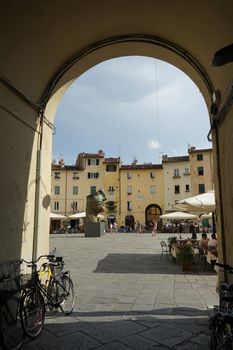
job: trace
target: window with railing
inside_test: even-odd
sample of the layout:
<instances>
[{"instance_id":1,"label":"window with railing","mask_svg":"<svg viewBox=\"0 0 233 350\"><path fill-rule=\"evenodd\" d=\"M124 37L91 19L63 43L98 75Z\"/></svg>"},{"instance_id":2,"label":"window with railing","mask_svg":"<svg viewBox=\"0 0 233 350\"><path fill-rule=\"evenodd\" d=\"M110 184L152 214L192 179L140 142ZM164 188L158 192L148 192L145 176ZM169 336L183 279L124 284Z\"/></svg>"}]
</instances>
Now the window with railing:
<instances>
[{"instance_id":1,"label":"window with railing","mask_svg":"<svg viewBox=\"0 0 233 350\"><path fill-rule=\"evenodd\" d=\"M202 161L203 159L203 154L197 154L197 161Z\"/></svg>"},{"instance_id":2,"label":"window with railing","mask_svg":"<svg viewBox=\"0 0 233 350\"><path fill-rule=\"evenodd\" d=\"M187 184L185 186L185 192L190 192L190 186L191 185Z\"/></svg>"},{"instance_id":3,"label":"window with railing","mask_svg":"<svg viewBox=\"0 0 233 350\"><path fill-rule=\"evenodd\" d=\"M54 203L54 210L59 210L59 203L60 202L56 201Z\"/></svg>"},{"instance_id":4,"label":"window with railing","mask_svg":"<svg viewBox=\"0 0 233 350\"><path fill-rule=\"evenodd\" d=\"M180 186L179 185L175 185L174 188L174 192L175 194L179 194L180 192Z\"/></svg>"},{"instance_id":5,"label":"window with railing","mask_svg":"<svg viewBox=\"0 0 233 350\"><path fill-rule=\"evenodd\" d=\"M130 179L132 178L132 175L129 171L127 174L127 178Z\"/></svg>"}]
</instances>

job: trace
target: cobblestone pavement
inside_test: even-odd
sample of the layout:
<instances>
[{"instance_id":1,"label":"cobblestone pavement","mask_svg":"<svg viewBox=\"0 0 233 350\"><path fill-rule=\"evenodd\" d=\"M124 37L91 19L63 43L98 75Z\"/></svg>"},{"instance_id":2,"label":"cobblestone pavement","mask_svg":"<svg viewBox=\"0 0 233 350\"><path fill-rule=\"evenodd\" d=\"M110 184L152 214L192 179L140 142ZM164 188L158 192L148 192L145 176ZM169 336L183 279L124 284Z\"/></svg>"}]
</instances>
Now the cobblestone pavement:
<instances>
[{"instance_id":1,"label":"cobblestone pavement","mask_svg":"<svg viewBox=\"0 0 233 350\"><path fill-rule=\"evenodd\" d=\"M210 312L209 308L217 303L217 295L215 291L216 274L211 272L185 273L169 259L161 258L160 241L167 238L169 234L158 234L155 238L148 234L138 235L134 233L110 233L98 238L86 238L79 234L52 235L50 239L50 246L51 250L55 247L64 257L66 267L70 269L75 288L75 310L70 316L63 316L61 312L47 313L44 330L38 338L32 341L27 339L23 348L33 350L61 349L69 350L73 349L124 350L137 349L141 350L158 349L174 349L178 350L187 349L208 349L209 343L208 316Z\"/></svg>"}]
</instances>

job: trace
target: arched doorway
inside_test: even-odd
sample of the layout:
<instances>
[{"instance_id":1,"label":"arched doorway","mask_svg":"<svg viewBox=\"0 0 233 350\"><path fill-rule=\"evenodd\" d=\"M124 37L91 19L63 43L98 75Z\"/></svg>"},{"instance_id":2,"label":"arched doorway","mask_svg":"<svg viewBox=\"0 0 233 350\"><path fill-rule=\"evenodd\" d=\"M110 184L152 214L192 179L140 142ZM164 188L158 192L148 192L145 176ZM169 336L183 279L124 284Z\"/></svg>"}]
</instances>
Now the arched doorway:
<instances>
[{"instance_id":1,"label":"arched doorway","mask_svg":"<svg viewBox=\"0 0 233 350\"><path fill-rule=\"evenodd\" d=\"M150 229L151 225L152 222L154 221L159 222L160 220L160 215L162 215L162 210L160 206L156 204L152 204L148 206L145 211L145 220L147 228Z\"/></svg>"},{"instance_id":2,"label":"arched doorway","mask_svg":"<svg viewBox=\"0 0 233 350\"><path fill-rule=\"evenodd\" d=\"M125 226L127 231L134 230L135 222L134 216L132 215L127 215L125 218Z\"/></svg>"}]
</instances>

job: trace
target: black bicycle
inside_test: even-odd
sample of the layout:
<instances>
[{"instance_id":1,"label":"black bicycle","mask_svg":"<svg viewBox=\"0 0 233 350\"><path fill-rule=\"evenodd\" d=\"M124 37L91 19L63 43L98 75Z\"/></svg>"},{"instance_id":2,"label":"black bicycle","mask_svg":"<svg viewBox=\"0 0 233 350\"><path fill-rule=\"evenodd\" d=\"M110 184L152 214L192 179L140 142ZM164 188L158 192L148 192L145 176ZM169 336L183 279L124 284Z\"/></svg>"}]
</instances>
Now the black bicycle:
<instances>
[{"instance_id":1,"label":"black bicycle","mask_svg":"<svg viewBox=\"0 0 233 350\"><path fill-rule=\"evenodd\" d=\"M55 308L60 308L63 313L67 315L73 311L74 305L74 289L72 280L71 280L69 271L63 271L64 263L62 259L55 258L55 255L42 255L35 261L27 261L23 260L28 266L32 268L31 282L25 293L23 294L20 305L20 313L22 325L25 332L29 337L34 338L40 334L43 328L46 308L52 309ZM37 262L43 258L49 260L42 264L39 270L37 268Z\"/></svg>"},{"instance_id":2,"label":"black bicycle","mask_svg":"<svg viewBox=\"0 0 233 350\"><path fill-rule=\"evenodd\" d=\"M3 349L10 350L15 350L19 349L22 345L24 341L25 334L23 329L21 325L20 310L20 306L22 291L27 285L27 276L22 274L21 267L21 262L18 260L9 261L0 263L0 344Z\"/></svg>"},{"instance_id":3,"label":"black bicycle","mask_svg":"<svg viewBox=\"0 0 233 350\"><path fill-rule=\"evenodd\" d=\"M211 339L210 348L212 350L218 350L222 349L227 350L233 350L233 283L221 282L220 284L219 301L219 305L214 307L214 316L210 318ZM226 273L233 274L233 268L229 265L222 264L217 262L216 265L222 268Z\"/></svg>"}]
</instances>

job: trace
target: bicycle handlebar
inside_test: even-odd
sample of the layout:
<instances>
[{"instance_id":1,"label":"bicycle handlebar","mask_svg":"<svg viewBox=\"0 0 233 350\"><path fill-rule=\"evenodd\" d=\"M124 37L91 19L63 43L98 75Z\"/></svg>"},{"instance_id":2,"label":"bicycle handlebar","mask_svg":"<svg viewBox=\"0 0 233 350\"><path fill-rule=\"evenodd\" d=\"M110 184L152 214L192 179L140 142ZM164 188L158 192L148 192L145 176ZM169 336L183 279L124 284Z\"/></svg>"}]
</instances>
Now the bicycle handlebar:
<instances>
[{"instance_id":1,"label":"bicycle handlebar","mask_svg":"<svg viewBox=\"0 0 233 350\"><path fill-rule=\"evenodd\" d=\"M232 273L233 275L233 267L228 264L224 264L216 262L215 265L216 265L223 268L223 269L229 273Z\"/></svg>"},{"instance_id":2,"label":"bicycle handlebar","mask_svg":"<svg viewBox=\"0 0 233 350\"><path fill-rule=\"evenodd\" d=\"M38 259L30 261L26 261L25 259L21 259L21 262L25 262L26 264L30 264L34 265L42 258L52 259L55 258L55 255L50 255L50 254L48 255L44 254L46 255L42 255L38 257Z\"/></svg>"}]
</instances>

